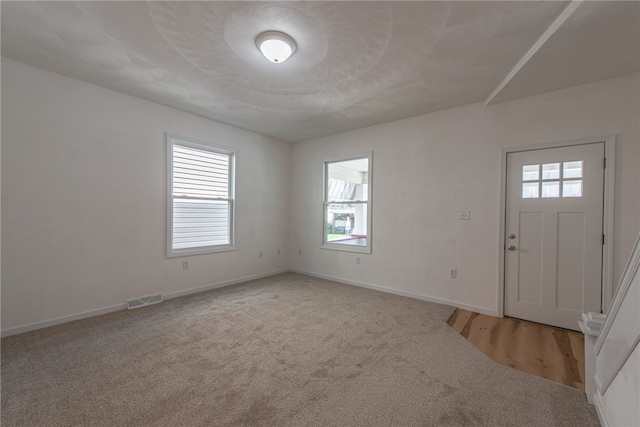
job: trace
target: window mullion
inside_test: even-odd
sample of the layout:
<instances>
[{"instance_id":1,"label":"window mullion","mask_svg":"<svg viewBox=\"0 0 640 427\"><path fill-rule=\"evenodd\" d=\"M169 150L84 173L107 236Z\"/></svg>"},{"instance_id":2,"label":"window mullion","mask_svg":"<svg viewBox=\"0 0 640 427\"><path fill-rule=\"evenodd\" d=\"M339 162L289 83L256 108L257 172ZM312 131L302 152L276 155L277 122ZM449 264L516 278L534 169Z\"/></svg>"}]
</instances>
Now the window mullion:
<instances>
[{"instance_id":1,"label":"window mullion","mask_svg":"<svg viewBox=\"0 0 640 427\"><path fill-rule=\"evenodd\" d=\"M173 197L175 199L188 199L199 200L220 201L231 201L231 199L229 198L219 198L204 197L194 196L182 195L174 194Z\"/></svg>"}]
</instances>

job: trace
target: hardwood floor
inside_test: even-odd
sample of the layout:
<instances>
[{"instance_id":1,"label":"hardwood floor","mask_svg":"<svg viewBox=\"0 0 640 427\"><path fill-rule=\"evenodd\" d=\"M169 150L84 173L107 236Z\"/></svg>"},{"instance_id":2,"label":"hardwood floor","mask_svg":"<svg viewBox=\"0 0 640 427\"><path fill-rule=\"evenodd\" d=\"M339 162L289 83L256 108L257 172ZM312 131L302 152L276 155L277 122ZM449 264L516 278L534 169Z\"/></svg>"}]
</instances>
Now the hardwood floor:
<instances>
[{"instance_id":1,"label":"hardwood floor","mask_svg":"<svg viewBox=\"0 0 640 427\"><path fill-rule=\"evenodd\" d=\"M499 318L457 309L448 321L451 326L479 349L498 363L584 391L584 336L580 333L512 318Z\"/></svg>"}]
</instances>

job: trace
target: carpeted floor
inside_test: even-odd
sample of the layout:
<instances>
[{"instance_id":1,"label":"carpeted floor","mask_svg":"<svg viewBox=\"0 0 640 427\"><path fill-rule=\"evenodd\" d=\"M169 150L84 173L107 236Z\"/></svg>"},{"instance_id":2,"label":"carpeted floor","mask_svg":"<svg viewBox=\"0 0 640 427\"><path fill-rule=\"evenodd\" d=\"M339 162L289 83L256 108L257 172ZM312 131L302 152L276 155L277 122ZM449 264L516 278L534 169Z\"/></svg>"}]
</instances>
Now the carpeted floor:
<instances>
[{"instance_id":1,"label":"carpeted floor","mask_svg":"<svg viewBox=\"0 0 640 427\"><path fill-rule=\"evenodd\" d=\"M496 364L446 324L453 308L290 273L173 300L142 309L123 311L2 339L2 426L212 426L216 425L365 426L471 425L504 426L598 426L595 410L577 390Z\"/></svg>"}]
</instances>

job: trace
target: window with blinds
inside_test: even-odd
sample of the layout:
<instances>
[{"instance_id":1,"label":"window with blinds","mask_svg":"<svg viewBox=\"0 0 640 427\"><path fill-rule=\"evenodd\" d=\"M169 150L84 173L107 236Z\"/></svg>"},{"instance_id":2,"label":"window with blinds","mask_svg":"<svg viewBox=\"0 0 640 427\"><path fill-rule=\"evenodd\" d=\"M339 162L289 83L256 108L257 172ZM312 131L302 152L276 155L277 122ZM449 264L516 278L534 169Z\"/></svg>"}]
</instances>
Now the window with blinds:
<instances>
[{"instance_id":1,"label":"window with blinds","mask_svg":"<svg viewBox=\"0 0 640 427\"><path fill-rule=\"evenodd\" d=\"M234 153L204 144L168 136L169 156L169 192L168 257L235 249L233 245L233 173Z\"/></svg>"}]
</instances>

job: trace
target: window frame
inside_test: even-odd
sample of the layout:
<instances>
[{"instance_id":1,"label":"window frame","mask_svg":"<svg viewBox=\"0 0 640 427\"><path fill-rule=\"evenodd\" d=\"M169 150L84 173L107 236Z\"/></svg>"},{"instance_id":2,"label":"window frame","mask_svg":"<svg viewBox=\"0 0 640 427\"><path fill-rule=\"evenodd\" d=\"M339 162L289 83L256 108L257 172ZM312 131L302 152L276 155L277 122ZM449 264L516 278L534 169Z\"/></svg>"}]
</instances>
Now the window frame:
<instances>
[{"instance_id":1,"label":"window frame","mask_svg":"<svg viewBox=\"0 0 640 427\"><path fill-rule=\"evenodd\" d=\"M166 211L166 258L172 258L238 250L235 244L235 165L237 151L236 149L215 144L209 142L181 136L175 134L165 133L166 137L167 162ZM229 243L218 245L194 248L173 249L173 209L174 205L173 190L173 149L174 145L197 149L228 156L228 195L229 209Z\"/></svg>"},{"instance_id":2,"label":"window frame","mask_svg":"<svg viewBox=\"0 0 640 427\"><path fill-rule=\"evenodd\" d=\"M370 151L360 154L323 160L322 212L322 231L320 248L324 249L348 252L372 254L372 212L373 206L372 202L373 186L373 151ZM368 159L367 196L367 201L358 201L362 204L366 204L367 218L367 233L367 246L360 246L336 243L326 241L327 234L326 230L327 220L327 205L331 203L337 203L328 201L329 179L329 164L345 162L355 160L364 159Z\"/></svg>"}]
</instances>

